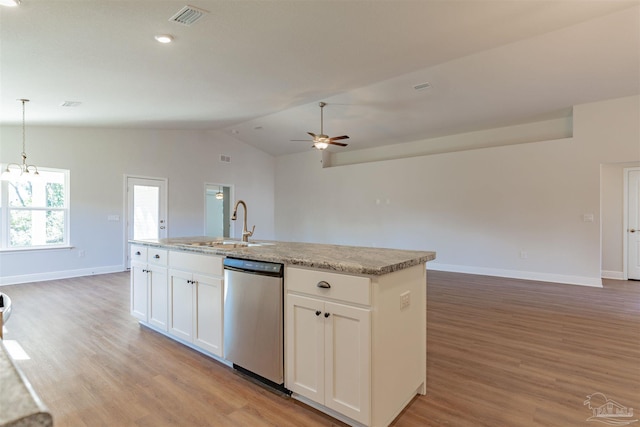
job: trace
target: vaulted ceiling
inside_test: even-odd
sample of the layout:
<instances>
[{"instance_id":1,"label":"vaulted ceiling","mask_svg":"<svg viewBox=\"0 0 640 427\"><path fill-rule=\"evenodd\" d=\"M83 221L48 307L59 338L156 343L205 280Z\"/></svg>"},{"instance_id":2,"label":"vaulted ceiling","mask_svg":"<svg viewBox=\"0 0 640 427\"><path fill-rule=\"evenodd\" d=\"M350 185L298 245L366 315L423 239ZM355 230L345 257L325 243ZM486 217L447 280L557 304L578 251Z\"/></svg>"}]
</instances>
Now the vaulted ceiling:
<instances>
[{"instance_id":1,"label":"vaulted ceiling","mask_svg":"<svg viewBox=\"0 0 640 427\"><path fill-rule=\"evenodd\" d=\"M16 125L22 120L18 98L29 98L27 117L28 125L92 126L99 127L219 130L276 156L310 149L310 144L290 141L307 137L306 131L320 132L319 101L325 101L325 134L350 136L348 151L567 115L574 104L636 94L640 91L640 0L623 0L501 0L343 1L321 0L295 1L191 0L188 4L209 12L189 27L168 20L188 3L172 0L23 0L19 8L0 7L0 125ZM172 34L175 42L163 46L154 39L155 34ZM81 102L77 107L61 107L64 100ZM429 82L427 89L415 90L413 86Z\"/></svg>"}]
</instances>

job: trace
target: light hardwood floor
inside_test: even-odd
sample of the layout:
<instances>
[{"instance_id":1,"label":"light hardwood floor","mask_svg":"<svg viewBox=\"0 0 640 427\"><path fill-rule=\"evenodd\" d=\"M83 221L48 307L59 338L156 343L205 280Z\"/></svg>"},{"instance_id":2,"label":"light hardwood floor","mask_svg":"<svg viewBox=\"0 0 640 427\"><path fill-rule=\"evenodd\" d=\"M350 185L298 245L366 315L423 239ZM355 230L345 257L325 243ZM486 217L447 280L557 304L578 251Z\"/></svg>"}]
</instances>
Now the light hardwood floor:
<instances>
[{"instance_id":1,"label":"light hardwood floor","mask_svg":"<svg viewBox=\"0 0 640 427\"><path fill-rule=\"evenodd\" d=\"M428 395L417 397L394 422L393 426L592 426L597 423L586 421L592 412L583 403L588 395L599 391L622 405L640 410L640 282L605 281L604 289L429 271L428 276L428 360L427 365ZM56 426L335 426L342 424L294 400L281 397L236 375L231 369L138 324L129 314L129 273L106 275L3 287L13 300L15 310L5 329L5 340L17 340L32 359L17 362L54 415Z\"/></svg>"}]
</instances>

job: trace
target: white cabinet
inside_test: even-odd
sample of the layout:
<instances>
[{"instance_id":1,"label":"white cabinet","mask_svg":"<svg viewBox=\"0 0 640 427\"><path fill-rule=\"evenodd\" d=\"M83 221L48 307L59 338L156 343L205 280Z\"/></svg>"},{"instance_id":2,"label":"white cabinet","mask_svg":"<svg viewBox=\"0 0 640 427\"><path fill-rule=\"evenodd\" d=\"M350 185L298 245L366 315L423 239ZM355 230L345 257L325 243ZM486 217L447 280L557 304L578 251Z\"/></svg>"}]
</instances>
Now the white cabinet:
<instances>
[{"instance_id":1,"label":"white cabinet","mask_svg":"<svg viewBox=\"0 0 640 427\"><path fill-rule=\"evenodd\" d=\"M338 412L365 424L369 422L370 382L370 310L296 295L289 295L287 307L288 337L287 371L288 389Z\"/></svg>"},{"instance_id":2,"label":"white cabinet","mask_svg":"<svg viewBox=\"0 0 640 427\"><path fill-rule=\"evenodd\" d=\"M285 386L293 392L293 396L349 423L376 427L389 425L415 395L426 393L426 275L424 264L380 276L360 276L296 267L287 267L285 274L286 299L285 348Z\"/></svg>"},{"instance_id":3,"label":"white cabinet","mask_svg":"<svg viewBox=\"0 0 640 427\"><path fill-rule=\"evenodd\" d=\"M369 278L290 268L287 271L288 288L287 303L287 345L286 370L287 388L324 406L364 424L368 424L370 417L370 368L371 350L370 346L371 318L370 309L347 304L354 300L369 301ZM336 297L342 299L338 303L328 299ZM300 292L306 296L297 295L293 292Z\"/></svg>"},{"instance_id":4,"label":"white cabinet","mask_svg":"<svg viewBox=\"0 0 640 427\"><path fill-rule=\"evenodd\" d=\"M167 330L168 309L167 290L167 251L163 249L152 248L136 245L131 245L131 315L163 331Z\"/></svg>"},{"instance_id":5,"label":"white cabinet","mask_svg":"<svg viewBox=\"0 0 640 427\"><path fill-rule=\"evenodd\" d=\"M217 356L222 357L223 306L222 301L223 292L222 263L222 257L194 254L176 251L170 253L169 286L169 333L181 339L205 350Z\"/></svg>"},{"instance_id":6,"label":"white cabinet","mask_svg":"<svg viewBox=\"0 0 640 427\"><path fill-rule=\"evenodd\" d=\"M146 262L137 262L131 261L131 268L131 314L138 319L145 322L148 320L148 278L146 270L147 266Z\"/></svg>"}]
</instances>

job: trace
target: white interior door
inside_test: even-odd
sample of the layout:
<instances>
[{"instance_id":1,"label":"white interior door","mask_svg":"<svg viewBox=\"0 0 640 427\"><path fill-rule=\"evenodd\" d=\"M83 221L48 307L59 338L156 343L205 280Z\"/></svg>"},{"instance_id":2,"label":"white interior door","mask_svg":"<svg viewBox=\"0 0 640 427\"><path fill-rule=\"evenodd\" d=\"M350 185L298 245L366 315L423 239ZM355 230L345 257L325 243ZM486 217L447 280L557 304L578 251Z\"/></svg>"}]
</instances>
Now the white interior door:
<instances>
[{"instance_id":1,"label":"white interior door","mask_svg":"<svg viewBox=\"0 0 640 427\"><path fill-rule=\"evenodd\" d=\"M168 229L166 216L167 208L167 179L140 178L134 177L126 177L127 205L127 241L131 239L140 240L166 238ZM130 266L129 260L127 260L127 267Z\"/></svg>"},{"instance_id":2,"label":"white interior door","mask_svg":"<svg viewBox=\"0 0 640 427\"><path fill-rule=\"evenodd\" d=\"M626 231L627 247L627 275L629 279L640 280L640 169L627 171L627 227Z\"/></svg>"}]
</instances>

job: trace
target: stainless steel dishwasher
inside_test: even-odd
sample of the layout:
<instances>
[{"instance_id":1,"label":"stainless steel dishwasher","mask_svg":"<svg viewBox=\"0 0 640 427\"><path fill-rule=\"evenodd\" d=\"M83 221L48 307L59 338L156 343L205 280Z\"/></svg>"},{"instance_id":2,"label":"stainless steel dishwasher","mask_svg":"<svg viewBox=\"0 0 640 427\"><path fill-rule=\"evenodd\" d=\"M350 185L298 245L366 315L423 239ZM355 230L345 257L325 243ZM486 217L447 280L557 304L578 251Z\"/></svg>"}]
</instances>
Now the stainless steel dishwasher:
<instances>
[{"instance_id":1,"label":"stainless steel dishwasher","mask_svg":"<svg viewBox=\"0 0 640 427\"><path fill-rule=\"evenodd\" d=\"M248 374L258 374L260 380L265 379L272 383L271 386L282 386L284 382L283 307L283 264L230 258L225 258L224 263L224 358L233 363L235 369Z\"/></svg>"}]
</instances>

